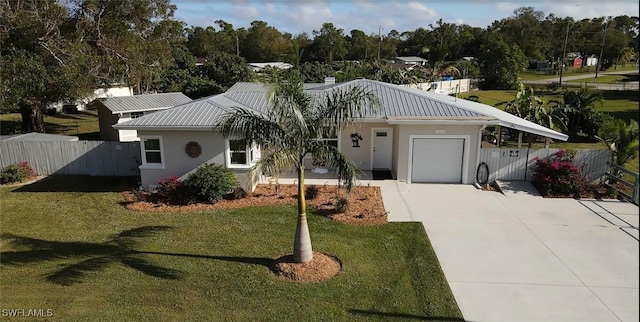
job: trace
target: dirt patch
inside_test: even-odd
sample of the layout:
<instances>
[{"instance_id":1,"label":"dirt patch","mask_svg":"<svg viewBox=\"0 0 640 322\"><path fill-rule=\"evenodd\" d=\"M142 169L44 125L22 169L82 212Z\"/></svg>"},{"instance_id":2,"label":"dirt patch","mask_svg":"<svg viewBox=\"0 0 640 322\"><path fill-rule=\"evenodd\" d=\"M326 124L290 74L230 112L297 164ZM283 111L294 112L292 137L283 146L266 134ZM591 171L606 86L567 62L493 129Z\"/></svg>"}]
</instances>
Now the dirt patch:
<instances>
[{"instance_id":1,"label":"dirt patch","mask_svg":"<svg viewBox=\"0 0 640 322\"><path fill-rule=\"evenodd\" d=\"M270 268L273 274L282 279L296 282L315 283L331 279L341 271L342 267L340 260L333 256L317 252L313 252L313 259L307 263L293 263L293 255L286 255L276 259L271 268Z\"/></svg>"},{"instance_id":2,"label":"dirt patch","mask_svg":"<svg viewBox=\"0 0 640 322\"><path fill-rule=\"evenodd\" d=\"M305 185L306 191L307 206L316 209L319 214L340 222L349 224L372 225L387 223L387 215L385 211L380 188L375 186L359 186L354 188L348 197L348 204L344 212L340 212L339 201L346 197L343 189L332 185ZM126 202L122 203L127 209L148 212L183 212L206 211L241 208L252 206L277 205L297 205L297 185L287 184L281 184L278 189L275 184L260 184L253 193L249 193L245 198L233 200L222 200L214 204L208 204L200 203L182 206L150 202L150 194L129 191L124 193Z\"/></svg>"}]
</instances>

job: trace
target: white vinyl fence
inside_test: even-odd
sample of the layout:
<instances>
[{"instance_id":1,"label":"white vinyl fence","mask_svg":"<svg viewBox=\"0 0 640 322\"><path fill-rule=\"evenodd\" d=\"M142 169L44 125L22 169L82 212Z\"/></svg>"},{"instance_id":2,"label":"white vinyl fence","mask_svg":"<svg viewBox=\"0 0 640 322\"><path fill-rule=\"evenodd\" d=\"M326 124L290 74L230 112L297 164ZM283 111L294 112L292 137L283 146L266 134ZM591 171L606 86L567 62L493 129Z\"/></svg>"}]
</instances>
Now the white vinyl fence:
<instances>
[{"instance_id":1,"label":"white vinyl fence","mask_svg":"<svg viewBox=\"0 0 640 322\"><path fill-rule=\"evenodd\" d=\"M498 180L532 180L533 176L533 172L532 167L535 163L535 158L545 158L555 153L561 149L495 148L481 148L479 162L483 162L487 164L489 171L489 183ZM581 171L582 175L587 177L592 182L598 182L604 179L609 167L607 163L612 160L613 151L606 149L578 149L573 162Z\"/></svg>"},{"instance_id":2,"label":"white vinyl fence","mask_svg":"<svg viewBox=\"0 0 640 322\"><path fill-rule=\"evenodd\" d=\"M58 142L40 142L36 141L26 142L0 142L0 166L4 167L10 164L27 161L38 175L81 175L104 176L132 176L139 175L138 167L141 156L139 142L86 141Z\"/></svg>"}]
</instances>

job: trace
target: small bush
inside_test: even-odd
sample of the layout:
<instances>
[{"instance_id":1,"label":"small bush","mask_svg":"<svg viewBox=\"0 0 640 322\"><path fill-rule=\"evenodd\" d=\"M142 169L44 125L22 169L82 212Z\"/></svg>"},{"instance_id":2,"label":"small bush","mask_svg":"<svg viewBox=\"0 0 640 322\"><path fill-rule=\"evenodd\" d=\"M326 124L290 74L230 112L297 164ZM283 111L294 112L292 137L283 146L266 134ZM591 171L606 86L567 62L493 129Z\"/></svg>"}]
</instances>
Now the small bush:
<instances>
[{"instance_id":1,"label":"small bush","mask_svg":"<svg viewBox=\"0 0 640 322\"><path fill-rule=\"evenodd\" d=\"M533 181L540 190L542 195L558 196L577 195L584 187L587 181L582 176L578 167L573 164L571 158L564 150L560 150L547 159L542 159L536 158L533 168L534 172L534 177Z\"/></svg>"},{"instance_id":2,"label":"small bush","mask_svg":"<svg viewBox=\"0 0 640 322\"><path fill-rule=\"evenodd\" d=\"M227 194L237 185L237 181L235 175L231 170L220 165L210 164L205 166L201 167L188 177L185 183L193 194L196 202L205 202L213 204L222 199Z\"/></svg>"},{"instance_id":3,"label":"small bush","mask_svg":"<svg viewBox=\"0 0 640 322\"><path fill-rule=\"evenodd\" d=\"M309 185L311 186L307 186L305 190L305 198L308 200L312 200L316 198L317 196L319 191L318 187L314 185Z\"/></svg>"},{"instance_id":4,"label":"small bush","mask_svg":"<svg viewBox=\"0 0 640 322\"><path fill-rule=\"evenodd\" d=\"M194 200L188 186L183 182L179 181L177 176L172 176L167 178L160 181L156 192L157 200L160 202L179 205L184 205L192 203Z\"/></svg>"},{"instance_id":5,"label":"small bush","mask_svg":"<svg viewBox=\"0 0 640 322\"><path fill-rule=\"evenodd\" d=\"M239 186L236 186L231 192L224 196L225 199L230 200L244 199L247 195L247 193L245 189Z\"/></svg>"},{"instance_id":6,"label":"small bush","mask_svg":"<svg viewBox=\"0 0 640 322\"><path fill-rule=\"evenodd\" d=\"M348 199L344 198L339 198L335 205L336 211L338 213L343 213L347 210L349 203Z\"/></svg>"},{"instance_id":7,"label":"small bush","mask_svg":"<svg viewBox=\"0 0 640 322\"><path fill-rule=\"evenodd\" d=\"M22 162L18 163L9 165L2 169L0 173L0 183L12 183L21 182L36 175L28 162Z\"/></svg>"}]
</instances>

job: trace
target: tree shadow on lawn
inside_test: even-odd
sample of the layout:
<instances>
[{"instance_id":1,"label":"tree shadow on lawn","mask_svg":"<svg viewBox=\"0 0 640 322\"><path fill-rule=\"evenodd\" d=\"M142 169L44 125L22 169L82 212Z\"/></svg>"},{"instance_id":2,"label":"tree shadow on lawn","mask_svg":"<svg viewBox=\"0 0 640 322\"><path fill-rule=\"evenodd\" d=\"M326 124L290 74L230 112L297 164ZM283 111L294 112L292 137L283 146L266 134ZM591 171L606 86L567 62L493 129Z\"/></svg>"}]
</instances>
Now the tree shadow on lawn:
<instances>
[{"instance_id":1,"label":"tree shadow on lawn","mask_svg":"<svg viewBox=\"0 0 640 322\"><path fill-rule=\"evenodd\" d=\"M77 175L51 175L33 183L25 185L12 191L15 192L120 192L129 191L135 188L137 182L140 182L139 177L113 177L99 176Z\"/></svg>"},{"instance_id":2,"label":"tree shadow on lawn","mask_svg":"<svg viewBox=\"0 0 640 322\"><path fill-rule=\"evenodd\" d=\"M368 310L352 309L347 310L352 314L367 315L372 315L389 318L398 318L413 319L427 321L465 321L464 319L453 317L444 317L436 316L432 317L428 316L421 316L412 314L400 313L395 313L383 312Z\"/></svg>"},{"instance_id":3,"label":"tree shadow on lawn","mask_svg":"<svg viewBox=\"0 0 640 322\"><path fill-rule=\"evenodd\" d=\"M21 248L29 248L29 250L0 252L1 266L16 266L34 263L75 258L82 260L65 266L47 275L46 280L51 283L68 286L80 283L91 273L99 271L110 265L119 263L149 276L165 279L177 280L184 276L184 272L177 270L160 266L145 259L145 255L158 255L228 261L269 267L274 260L267 258L220 256L143 251L134 250L140 238L150 237L157 233L174 229L169 226L144 226L123 231L102 243L72 242L66 242L50 241L5 233L0 236L3 239L9 240L11 245Z\"/></svg>"}]
</instances>

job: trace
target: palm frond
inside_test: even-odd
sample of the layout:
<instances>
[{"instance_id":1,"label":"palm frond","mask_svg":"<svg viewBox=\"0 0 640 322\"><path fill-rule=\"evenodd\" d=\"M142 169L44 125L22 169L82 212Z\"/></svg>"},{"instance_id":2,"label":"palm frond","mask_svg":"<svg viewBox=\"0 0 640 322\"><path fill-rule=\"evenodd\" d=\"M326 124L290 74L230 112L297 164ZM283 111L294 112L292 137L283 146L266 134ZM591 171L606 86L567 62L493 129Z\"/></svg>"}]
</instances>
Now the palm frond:
<instances>
[{"instance_id":1,"label":"palm frond","mask_svg":"<svg viewBox=\"0 0 640 322\"><path fill-rule=\"evenodd\" d=\"M277 146L286 145L291 139L288 134L279 124L268 119L263 115L241 108L234 108L231 112L224 115L217 122L216 127L225 137L236 138L241 138L250 142L254 142L261 147Z\"/></svg>"},{"instance_id":2,"label":"palm frond","mask_svg":"<svg viewBox=\"0 0 640 322\"><path fill-rule=\"evenodd\" d=\"M335 135L339 129L339 127L344 125L349 126L356 120L365 116L367 111L374 116L381 111L381 105L377 96L361 87L355 86L348 89L336 89L328 93L318 101L318 105L312 124L321 124L329 128L330 134Z\"/></svg>"},{"instance_id":3,"label":"palm frond","mask_svg":"<svg viewBox=\"0 0 640 322\"><path fill-rule=\"evenodd\" d=\"M286 149L283 148L279 150L270 151L262 158L255 163L250 169L248 175L250 182L256 182L260 175L264 174L271 175L277 175L283 170L299 166L300 160L300 156L296 150Z\"/></svg>"},{"instance_id":4,"label":"palm frond","mask_svg":"<svg viewBox=\"0 0 640 322\"><path fill-rule=\"evenodd\" d=\"M314 141L309 150L314 159L322 159L328 167L335 169L336 175L338 178L338 182L340 186L344 187L346 191L351 191L355 185L357 179L362 172L348 156L341 152L334 146L330 145L323 141Z\"/></svg>"}]
</instances>

